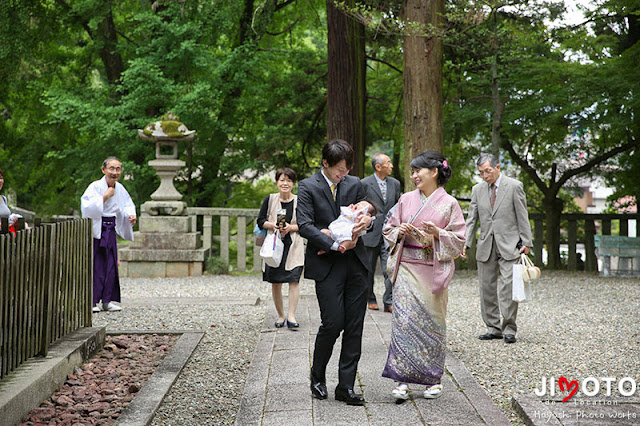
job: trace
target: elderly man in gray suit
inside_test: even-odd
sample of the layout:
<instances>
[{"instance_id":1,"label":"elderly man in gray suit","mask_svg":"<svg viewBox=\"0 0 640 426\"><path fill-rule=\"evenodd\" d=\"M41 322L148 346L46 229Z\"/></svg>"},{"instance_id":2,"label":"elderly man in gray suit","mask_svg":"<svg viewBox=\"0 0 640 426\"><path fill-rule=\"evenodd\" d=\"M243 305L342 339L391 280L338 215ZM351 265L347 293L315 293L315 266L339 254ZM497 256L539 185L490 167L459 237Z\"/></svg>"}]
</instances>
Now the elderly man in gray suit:
<instances>
[{"instance_id":1,"label":"elderly man in gray suit","mask_svg":"<svg viewBox=\"0 0 640 426\"><path fill-rule=\"evenodd\" d=\"M373 224L373 228L362 237L364 243L371 255L371 264L368 277L369 285L368 308L375 310L379 309L374 291L374 279L377 261L379 257L385 282L385 292L383 296L384 311L392 312L392 285L387 275L386 266L389 251L383 249L382 230L387 213L397 202L401 194L400 181L390 176L393 170L393 164L387 155L379 153L372 157L372 163L375 173L361 180L367 192L367 198L376 204L378 211Z\"/></svg>"},{"instance_id":2,"label":"elderly man in gray suit","mask_svg":"<svg viewBox=\"0 0 640 426\"><path fill-rule=\"evenodd\" d=\"M505 343L515 343L517 328L516 322L518 303L512 300L512 266L519 261L520 253L528 254L532 243L531 229L528 216L526 196L521 182L506 176L500 172L500 164L493 154L482 154L476 163L483 182L473 186L466 225L466 242L470 245L479 220L481 224L481 232L477 244L476 256L480 286L481 308L482 317L487 327L488 333L479 336L480 340L504 339ZM502 314L502 324L499 318Z\"/></svg>"}]
</instances>

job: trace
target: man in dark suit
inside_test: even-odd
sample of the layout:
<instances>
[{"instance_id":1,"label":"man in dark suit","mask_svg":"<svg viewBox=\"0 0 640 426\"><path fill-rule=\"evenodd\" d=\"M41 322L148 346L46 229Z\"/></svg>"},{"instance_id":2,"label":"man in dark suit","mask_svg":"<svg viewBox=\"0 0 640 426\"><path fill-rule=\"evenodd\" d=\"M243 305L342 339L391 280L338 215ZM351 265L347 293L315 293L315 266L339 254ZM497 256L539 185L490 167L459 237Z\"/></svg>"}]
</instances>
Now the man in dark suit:
<instances>
[{"instance_id":1,"label":"man in dark suit","mask_svg":"<svg viewBox=\"0 0 640 426\"><path fill-rule=\"evenodd\" d=\"M384 278L385 292L383 296L384 312L392 312L392 284L389 279L386 271L388 255L388 251L383 249L382 230L387 213L397 202L401 194L400 181L390 176L393 170L393 164L387 155L379 153L372 157L372 163L374 170L374 174L363 179L362 182L367 192L367 197L378 206L378 211L373 224L372 230L367 232L362 238L365 246L369 248L371 259L370 270L368 278L369 286L368 305L369 309L377 310L378 306L374 290L374 279L377 261L379 257Z\"/></svg>"},{"instance_id":2,"label":"man in dark suit","mask_svg":"<svg viewBox=\"0 0 640 426\"><path fill-rule=\"evenodd\" d=\"M320 231L338 218L341 206L354 204L365 199L366 193L360 179L347 175L353 163L353 151L350 145L342 140L332 140L325 145L322 152L322 169L312 176L301 181L298 188L297 220L300 235L308 240L305 257L305 277L315 280L317 297L321 315L321 324L316 337L311 374L311 389L313 397L327 399L326 376L326 367L332 354L334 343L343 331L342 346L339 362L339 381L335 391L335 399L351 405L364 405L364 398L353 391L358 363L361 353L361 344L368 289L367 282L369 259L366 247L356 236L371 225L370 216L361 216L353 230L354 239L339 244Z\"/></svg>"},{"instance_id":3,"label":"man in dark suit","mask_svg":"<svg viewBox=\"0 0 640 426\"><path fill-rule=\"evenodd\" d=\"M482 154L476 163L483 182L473 186L466 224L466 244L471 244L479 221L481 225L481 233L477 243L476 255L480 289L482 318L487 328L487 333L480 335L479 340L504 339L505 343L515 343L517 328L516 322L518 303L512 300L512 266L519 261L521 253L528 254L533 242L527 207L526 196L521 182L501 174L499 161L491 154Z\"/></svg>"}]
</instances>

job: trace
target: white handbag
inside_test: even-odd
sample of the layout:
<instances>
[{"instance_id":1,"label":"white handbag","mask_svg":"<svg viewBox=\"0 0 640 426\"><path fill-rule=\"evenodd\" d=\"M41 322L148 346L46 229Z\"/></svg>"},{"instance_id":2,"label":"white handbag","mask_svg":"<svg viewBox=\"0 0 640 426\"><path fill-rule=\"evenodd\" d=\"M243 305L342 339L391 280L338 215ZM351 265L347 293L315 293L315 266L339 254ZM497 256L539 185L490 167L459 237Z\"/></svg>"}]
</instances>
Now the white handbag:
<instances>
[{"instance_id":1,"label":"white handbag","mask_svg":"<svg viewBox=\"0 0 640 426\"><path fill-rule=\"evenodd\" d=\"M281 239L279 230L274 231L276 232L267 235L262 246L260 250L260 256L265 262L269 266L275 268L279 267L281 262L284 249L284 244Z\"/></svg>"},{"instance_id":2,"label":"white handbag","mask_svg":"<svg viewBox=\"0 0 640 426\"><path fill-rule=\"evenodd\" d=\"M519 303L526 302L531 300L530 283L523 280L523 267L521 263L517 263L512 265L512 300Z\"/></svg>"},{"instance_id":3,"label":"white handbag","mask_svg":"<svg viewBox=\"0 0 640 426\"><path fill-rule=\"evenodd\" d=\"M523 281L527 282L539 279L541 275L541 270L533 264L531 260L526 254L522 253L521 257L522 277Z\"/></svg>"}]
</instances>

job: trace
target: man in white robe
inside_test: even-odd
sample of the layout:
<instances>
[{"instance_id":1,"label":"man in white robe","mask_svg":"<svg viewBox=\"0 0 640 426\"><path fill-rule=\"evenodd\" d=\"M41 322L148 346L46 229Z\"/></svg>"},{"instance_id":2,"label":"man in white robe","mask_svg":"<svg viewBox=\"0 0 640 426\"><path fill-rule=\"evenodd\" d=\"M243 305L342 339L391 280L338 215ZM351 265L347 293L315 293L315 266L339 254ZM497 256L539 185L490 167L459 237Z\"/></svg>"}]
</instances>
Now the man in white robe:
<instances>
[{"instance_id":1,"label":"man in white robe","mask_svg":"<svg viewBox=\"0 0 640 426\"><path fill-rule=\"evenodd\" d=\"M81 205L82 217L92 218L92 233L94 245L93 280L93 312L98 312L102 309L109 311L115 311L123 309L112 302L120 302L120 292L116 238L116 233L126 240L133 241L133 226L137 219L135 206L129 194L122 184L118 182L122 172L122 163L115 157L109 157L103 162L101 170L104 175L102 179L92 182L81 197Z\"/></svg>"}]
</instances>

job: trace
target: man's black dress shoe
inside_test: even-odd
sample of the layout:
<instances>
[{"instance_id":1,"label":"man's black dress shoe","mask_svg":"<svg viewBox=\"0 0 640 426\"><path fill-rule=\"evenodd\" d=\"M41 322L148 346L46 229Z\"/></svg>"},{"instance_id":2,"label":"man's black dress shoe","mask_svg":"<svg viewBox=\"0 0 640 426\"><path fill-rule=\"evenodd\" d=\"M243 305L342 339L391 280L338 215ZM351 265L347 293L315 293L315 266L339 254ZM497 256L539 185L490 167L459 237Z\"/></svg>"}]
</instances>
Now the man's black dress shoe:
<instances>
[{"instance_id":1,"label":"man's black dress shoe","mask_svg":"<svg viewBox=\"0 0 640 426\"><path fill-rule=\"evenodd\" d=\"M326 383L315 378L313 373L311 373L310 378L311 382L310 387L313 397L320 399L327 399L328 395Z\"/></svg>"},{"instance_id":2,"label":"man's black dress shoe","mask_svg":"<svg viewBox=\"0 0 640 426\"><path fill-rule=\"evenodd\" d=\"M505 343L516 343L516 339L515 335L510 334L506 334L505 333L504 338Z\"/></svg>"},{"instance_id":3,"label":"man's black dress shoe","mask_svg":"<svg viewBox=\"0 0 640 426\"><path fill-rule=\"evenodd\" d=\"M336 388L335 393L335 400L340 401L346 402L347 405L360 406L364 405L365 401L362 395L355 393L352 388L342 389L344 388Z\"/></svg>"},{"instance_id":4,"label":"man's black dress shoe","mask_svg":"<svg viewBox=\"0 0 640 426\"><path fill-rule=\"evenodd\" d=\"M500 335L489 333L485 333L487 334L480 335L478 338L481 340L487 340L502 339L503 337L504 336Z\"/></svg>"}]
</instances>

